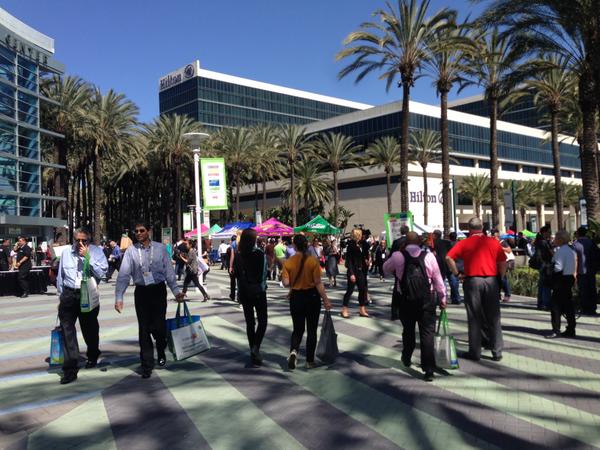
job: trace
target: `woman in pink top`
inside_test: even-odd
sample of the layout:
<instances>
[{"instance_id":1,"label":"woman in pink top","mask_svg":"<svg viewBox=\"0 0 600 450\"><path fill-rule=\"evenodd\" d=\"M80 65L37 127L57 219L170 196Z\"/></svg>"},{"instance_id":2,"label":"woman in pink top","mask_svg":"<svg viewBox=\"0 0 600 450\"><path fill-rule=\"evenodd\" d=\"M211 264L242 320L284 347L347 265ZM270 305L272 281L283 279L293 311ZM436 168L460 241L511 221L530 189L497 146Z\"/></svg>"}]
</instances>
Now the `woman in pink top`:
<instances>
[{"instance_id":1,"label":"woman in pink top","mask_svg":"<svg viewBox=\"0 0 600 450\"><path fill-rule=\"evenodd\" d=\"M419 236L414 232L409 232L406 237L407 247L402 251L395 251L384 264L383 269L386 275L394 274L397 284L396 288L400 290L399 314L403 327L403 341L402 362L408 368L411 364L411 357L416 345L415 338L415 324L419 325L421 361L425 381L433 381L433 374L435 369L434 340L436 317L436 293L441 308L446 308L446 291L437 261L434 255L421 249ZM416 283L421 282L429 286L429 292L417 298L411 298L409 281ZM404 275L411 273L412 280L405 280Z\"/></svg>"}]
</instances>

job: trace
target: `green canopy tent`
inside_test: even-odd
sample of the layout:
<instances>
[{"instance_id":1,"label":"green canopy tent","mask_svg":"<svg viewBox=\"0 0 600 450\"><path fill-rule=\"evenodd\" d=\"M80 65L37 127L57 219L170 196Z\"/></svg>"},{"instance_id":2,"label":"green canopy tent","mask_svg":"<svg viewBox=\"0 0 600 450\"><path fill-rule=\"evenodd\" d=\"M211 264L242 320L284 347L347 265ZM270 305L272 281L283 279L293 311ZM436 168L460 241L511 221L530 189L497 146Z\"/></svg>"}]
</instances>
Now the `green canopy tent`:
<instances>
[{"instance_id":1,"label":"green canopy tent","mask_svg":"<svg viewBox=\"0 0 600 450\"><path fill-rule=\"evenodd\" d=\"M318 215L306 224L294 228L294 232L297 233L302 232L327 235L330 234L340 234L342 230L332 225L319 215Z\"/></svg>"},{"instance_id":2,"label":"green canopy tent","mask_svg":"<svg viewBox=\"0 0 600 450\"><path fill-rule=\"evenodd\" d=\"M534 238L536 237L536 233L532 232L528 230L523 230L523 235L527 238Z\"/></svg>"},{"instance_id":3,"label":"green canopy tent","mask_svg":"<svg viewBox=\"0 0 600 450\"><path fill-rule=\"evenodd\" d=\"M215 224L209 229L208 234L208 235L212 235L217 233L221 231L223 229L217 224Z\"/></svg>"}]
</instances>

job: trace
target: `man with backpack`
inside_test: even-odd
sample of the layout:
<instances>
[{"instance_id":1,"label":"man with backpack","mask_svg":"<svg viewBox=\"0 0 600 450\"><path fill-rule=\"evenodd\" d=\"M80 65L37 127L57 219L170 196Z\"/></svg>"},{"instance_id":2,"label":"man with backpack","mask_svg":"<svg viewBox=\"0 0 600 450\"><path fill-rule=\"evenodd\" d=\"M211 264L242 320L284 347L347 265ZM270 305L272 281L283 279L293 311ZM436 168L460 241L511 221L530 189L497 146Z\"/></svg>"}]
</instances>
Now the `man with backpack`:
<instances>
[{"instance_id":1,"label":"man with backpack","mask_svg":"<svg viewBox=\"0 0 600 450\"><path fill-rule=\"evenodd\" d=\"M435 369L434 338L435 330L437 298L442 309L446 308L446 289L434 254L421 249L421 240L416 232L408 232L405 237L406 247L402 250L395 251L384 264L383 269L385 274L394 274L396 279L396 289L400 296L398 304L399 314L403 327L403 341L402 362L408 368L411 364L411 357L416 345L415 340L415 324L419 324L421 361L425 381L433 381L433 374Z\"/></svg>"},{"instance_id":2,"label":"man with backpack","mask_svg":"<svg viewBox=\"0 0 600 450\"><path fill-rule=\"evenodd\" d=\"M499 279L505 276L507 267L506 254L497 240L484 234L482 222L479 218L475 217L469 220L469 237L457 243L447 254L446 261L451 272L463 279L464 299L467 312L469 344L469 352L466 357L473 360L479 360L481 355L482 330L486 330L494 361L500 361L502 357L503 341L500 318L499 298L500 294ZM464 263L464 273L459 273L456 264L456 259L462 259Z\"/></svg>"}]
</instances>

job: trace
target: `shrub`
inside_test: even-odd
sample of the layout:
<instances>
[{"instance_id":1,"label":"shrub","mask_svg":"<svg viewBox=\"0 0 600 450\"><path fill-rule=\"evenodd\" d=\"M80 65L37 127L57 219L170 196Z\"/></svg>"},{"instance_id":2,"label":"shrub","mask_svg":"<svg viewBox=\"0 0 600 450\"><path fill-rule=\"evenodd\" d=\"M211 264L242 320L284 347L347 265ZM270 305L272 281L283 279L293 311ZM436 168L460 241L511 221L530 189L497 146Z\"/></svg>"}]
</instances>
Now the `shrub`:
<instances>
[{"instance_id":1,"label":"shrub","mask_svg":"<svg viewBox=\"0 0 600 450\"><path fill-rule=\"evenodd\" d=\"M508 277L512 293L518 295L532 297L537 297L539 272L528 267L518 267L509 273Z\"/></svg>"}]
</instances>

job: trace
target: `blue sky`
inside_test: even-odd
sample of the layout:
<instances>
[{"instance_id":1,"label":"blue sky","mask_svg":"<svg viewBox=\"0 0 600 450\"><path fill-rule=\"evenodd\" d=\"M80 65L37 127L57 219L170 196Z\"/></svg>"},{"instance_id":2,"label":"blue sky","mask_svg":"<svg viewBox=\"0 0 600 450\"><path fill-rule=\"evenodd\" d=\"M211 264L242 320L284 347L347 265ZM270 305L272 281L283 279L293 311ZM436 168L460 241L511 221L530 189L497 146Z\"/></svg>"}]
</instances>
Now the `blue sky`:
<instances>
[{"instance_id":1,"label":"blue sky","mask_svg":"<svg viewBox=\"0 0 600 450\"><path fill-rule=\"evenodd\" d=\"M342 40L362 22L370 20L372 12L385 4L378 0L304 0L295 2L283 0L119 0L2 0L1 7L24 22L55 39L56 58L65 64L68 73L78 75L105 90L112 88L127 95L141 107L140 120L149 121L158 114L158 78L198 58L202 68L284 86L376 105L401 99L400 89L393 88L386 94L385 83L372 76L355 85L352 77L338 82L337 74L344 64L335 62L334 56L342 47ZM415 100L435 104L437 99L429 78L418 80L411 97ZM447 5L458 9L463 14L477 12L468 0L432 0L432 12ZM476 89L462 92L461 97L474 94Z\"/></svg>"}]
</instances>

